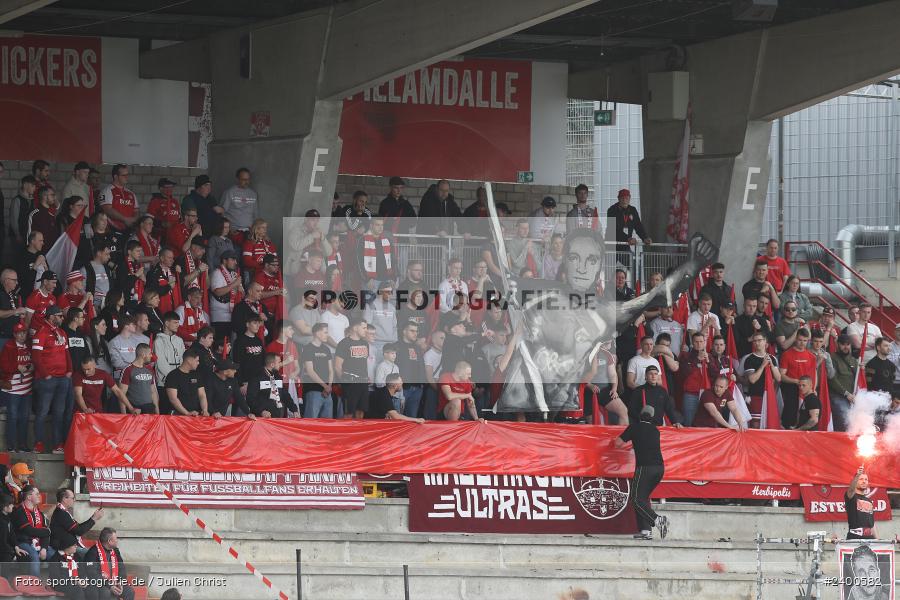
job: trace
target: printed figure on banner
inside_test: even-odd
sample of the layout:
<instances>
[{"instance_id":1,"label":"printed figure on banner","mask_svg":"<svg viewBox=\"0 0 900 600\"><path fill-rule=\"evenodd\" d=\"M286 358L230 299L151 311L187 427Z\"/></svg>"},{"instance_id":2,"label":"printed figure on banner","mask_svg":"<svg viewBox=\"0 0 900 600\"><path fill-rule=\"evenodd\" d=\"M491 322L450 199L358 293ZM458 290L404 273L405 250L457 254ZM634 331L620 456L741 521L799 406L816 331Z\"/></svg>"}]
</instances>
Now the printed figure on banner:
<instances>
[{"instance_id":1,"label":"printed figure on banner","mask_svg":"<svg viewBox=\"0 0 900 600\"><path fill-rule=\"evenodd\" d=\"M837 581L828 581L839 586L841 600L895 600L894 574L895 570L894 547L892 543L871 541L863 543L843 542L837 545L838 566L840 575Z\"/></svg>"}]
</instances>

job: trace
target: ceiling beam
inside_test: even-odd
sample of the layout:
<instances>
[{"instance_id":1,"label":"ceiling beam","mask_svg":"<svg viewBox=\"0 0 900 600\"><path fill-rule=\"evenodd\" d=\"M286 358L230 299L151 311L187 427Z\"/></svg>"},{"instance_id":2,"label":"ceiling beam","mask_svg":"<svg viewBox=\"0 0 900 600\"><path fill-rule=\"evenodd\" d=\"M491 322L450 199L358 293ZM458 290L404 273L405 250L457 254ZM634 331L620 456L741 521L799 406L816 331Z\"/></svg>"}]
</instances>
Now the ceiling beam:
<instances>
[{"instance_id":1,"label":"ceiling beam","mask_svg":"<svg viewBox=\"0 0 900 600\"><path fill-rule=\"evenodd\" d=\"M6 23L27 14L53 3L56 0L4 0L0 5L0 24Z\"/></svg>"}]
</instances>

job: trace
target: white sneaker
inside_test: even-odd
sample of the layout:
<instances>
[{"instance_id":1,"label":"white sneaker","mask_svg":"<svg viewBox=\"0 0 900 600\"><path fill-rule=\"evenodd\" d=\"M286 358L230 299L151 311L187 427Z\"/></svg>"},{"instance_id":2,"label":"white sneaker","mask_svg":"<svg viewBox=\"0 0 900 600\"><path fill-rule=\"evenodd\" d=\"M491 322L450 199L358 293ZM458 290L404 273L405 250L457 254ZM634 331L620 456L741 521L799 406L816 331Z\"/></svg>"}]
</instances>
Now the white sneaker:
<instances>
[{"instance_id":1,"label":"white sneaker","mask_svg":"<svg viewBox=\"0 0 900 600\"><path fill-rule=\"evenodd\" d=\"M669 521L667 517L661 515L657 517L656 526L659 530L660 535L661 539L665 539L667 535L668 531Z\"/></svg>"},{"instance_id":2,"label":"white sneaker","mask_svg":"<svg viewBox=\"0 0 900 600\"><path fill-rule=\"evenodd\" d=\"M652 532L647 530L643 530L633 535L633 539L644 540L653 540Z\"/></svg>"}]
</instances>

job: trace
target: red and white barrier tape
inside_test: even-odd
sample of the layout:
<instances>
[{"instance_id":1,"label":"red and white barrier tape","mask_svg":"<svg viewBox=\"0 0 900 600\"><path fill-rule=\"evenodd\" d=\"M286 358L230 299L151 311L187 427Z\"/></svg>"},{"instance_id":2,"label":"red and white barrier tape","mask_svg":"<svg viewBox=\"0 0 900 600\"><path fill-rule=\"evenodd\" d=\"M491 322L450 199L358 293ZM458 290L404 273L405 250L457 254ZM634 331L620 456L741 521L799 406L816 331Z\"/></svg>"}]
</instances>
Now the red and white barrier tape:
<instances>
[{"instance_id":1,"label":"red and white barrier tape","mask_svg":"<svg viewBox=\"0 0 900 600\"><path fill-rule=\"evenodd\" d=\"M166 498L187 516L193 520L195 524L221 546L225 547L223 538L212 530L208 526L202 519L192 517L189 508L182 504L166 486L153 477L147 469L138 468L145 479L154 484ZM232 546L227 546L228 554L241 564L253 575L272 591L278 593L278 600L289 600L288 595L284 592L276 589L272 581L264 575L249 562L241 559L238 553ZM101 431L97 426L92 424L92 428L99 435L114 449L118 452L134 467L134 460L128 453L121 449L115 441Z\"/></svg>"}]
</instances>

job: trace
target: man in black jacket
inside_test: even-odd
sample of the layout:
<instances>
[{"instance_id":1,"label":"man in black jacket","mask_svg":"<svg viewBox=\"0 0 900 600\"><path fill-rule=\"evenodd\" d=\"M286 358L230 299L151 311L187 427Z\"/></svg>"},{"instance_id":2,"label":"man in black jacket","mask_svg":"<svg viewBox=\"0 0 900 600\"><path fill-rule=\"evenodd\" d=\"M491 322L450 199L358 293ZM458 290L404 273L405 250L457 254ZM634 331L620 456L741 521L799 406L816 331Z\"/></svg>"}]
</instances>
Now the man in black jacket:
<instances>
[{"instance_id":1,"label":"man in black jacket","mask_svg":"<svg viewBox=\"0 0 900 600\"><path fill-rule=\"evenodd\" d=\"M400 177L394 176L389 179L389 194L379 203L378 215L386 219L386 227L392 234L408 234L415 224L416 212L412 205L402 194L405 181Z\"/></svg>"},{"instance_id":2,"label":"man in black jacket","mask_svg":"<svg viewBox=\"0 0 900 600\"><path fill-rule=\"evenodd\" d=\"M79 546L75 536L62 532L59 537L53 536L52 541L55 547L59 548L56 560L49 561L49 576L53 583L52 588L63 595L67 600L97 600L99 589L88 585L87 579L93 575L93 571L88 564L79 563L77 552Z\"/></svg>"},{"instance_id":3,"label":"man in black jacket","mask_svg":"<svg viewBox=\"0 0 900 600\"><path fill-rule=\"evenodd\" d=\"M258 315L253 315L246 321L245 330L235 338L232 354L234 362L240 366L237 374L238 380L241 384L246 384L251 378L258 377L264 366L264 345L258 334L262 324L262 318Z\"/></svg>"},{"instance_id":4,"label":"man in black jacket","mask_svg":"<svg viewBox=\"0 0 900 600\"><path fill-rule=\"evenodd\" d=\"M616 249L619 254L617 258L628 267L630 252L629 246L635 244L634 233L638 235L645 244L649 245L653 242L647 234L641 221L640 216L636 208L630 204L631 196L629 189L621 189L618 193L618 202L610 207L607 211L607 217L615 228L615 238L618 244ZM607 234L607 238L612 237Z\"/></svg>"},{"instance_id":5,"label":"man in black jacket","mask_svg":"<svg viewBox=\"0 0 900 600\"><path fill-rule=\"evenodd\" d=\"M658 367L652 365L645 368L645 384L634 389L631 394L628 409L630 422L637 422L640 418L641 410L646 406L653 406L655 414L652 420L656 426L671 425L677 428L682 428L682 416L676 409L673 401L667 390L660 385L661 376Z\"/></svg>"},{"instance_id":6,"label":"man in black jacket","mask_svg":"<svg viewBox=\"0 0 900 600\"><path fill-rule=\"evenodd\" d=\"M287 391L283 377L278 368L279 356L273 353L266 353L264 357L263 370L258 376L250 378L247 389L247 403L252 413L258 417L269 418L277 418L292 417L299 414L299 410Z\"/></svg>"},{"instance_id":7,"label":"man in black jacket","mask_svg":"<svg viewBox=\"0 0 900 600\"><path fill-rule=\"evenodd\" d=\"M75 503L75 495L73 490L69 488L61 488L56 492L57 506L52 513L50 521L51 539L59 539L67 535L74 536L77 547L77 555L82 556L88 551L80 538L93 528L97 521L103 517L104 513L103 508L96 509L90 518L80 524L75 520L71 513Z\"/></svg>"},{"instance_id":8,"label":"man in black jacket","mask_svg":"<svg viewBox=\"0 0 900 600\"><path fill-rule=\"evenodd\" d=\"M85 562L95 563L100 572L98 576L105 581L104 591L108 592L107 596L100 594L99 598L110 597L125 600L134 600L135 594L133 589L127 583L127 571L118 546L118 541L115 528L104 528L100 533L98 543L90 548L84 558Z\"/></svg>"},{"instance_id":9,"label":"man in black jacket","mask_svg":"<svg viewBox=\"0 0 900 600\"><path fill-rule=\"evenodd\" d=\"M0 497L0 573L5 577L10 576L6 565L17 560L27 560L28 554L26 551L18 547L17 537L11 521L11 514L15 506L13 497L7 494L2 494Z\"/></svg>"},{"instance_id":10,"label":"man in black jacket","mask_svg":"<svg viewBox=\"0 0 900 600\"><path fill-rule=\"evenodd\" d=\"M448 180L441 180L428 188L421 200L419 210L419 218L416 229L416 234L445 236L453 234L453 225L462 215L461 211L450 191L450 186Z\"/></svg>"},{"instance_id":11,"label":"man in black jacket","mask_svg":"<svg viewBox=\"0 0 900 600\"><path fill-rule=\"evenodd\" d=\"M239 366L227 358L216 361L214 373L205 379L205 386L209 403L208 411L213 417L217 418L227 415L228 406L232 406L232 416L246 415L252 420L256 420L256 416L249 409L240 390L240 384L234 379Z\"/></svg>"},{"instance_id":12,"label":"man in black jacket","mask_svg":"<svg viewBox=\"0 0 900 600\"><path fill-rule=\"evenodd\" d=\"M40 510L40 492L36 486L24 486L21 495L23 502L12 511L11 521L16 533L18 547L27 553L31 561L30 568L31 575L36 577L40 575L40 562L52 558L57 552L48 544L51 536L48 519Z\"/></svg>"}]
</instances>

